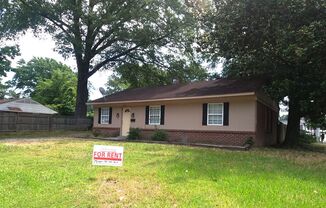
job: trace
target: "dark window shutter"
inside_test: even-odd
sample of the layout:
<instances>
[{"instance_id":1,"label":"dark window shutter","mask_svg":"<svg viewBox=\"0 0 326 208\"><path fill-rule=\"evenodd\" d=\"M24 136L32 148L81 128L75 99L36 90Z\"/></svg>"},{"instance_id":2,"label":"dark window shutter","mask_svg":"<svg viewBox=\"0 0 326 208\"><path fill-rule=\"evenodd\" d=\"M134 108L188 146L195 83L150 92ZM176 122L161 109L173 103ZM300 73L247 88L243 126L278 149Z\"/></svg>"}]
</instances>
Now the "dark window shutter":
<instances>
[{"instance_id":1,"label":"dark window shutter","mask_svg":"<svg viewBox=\"0 0 326 208\"><path fill-rule=\"evenodd\" d=\"M146 106L145 113L145 124L148 125L149 123L149 106Z\"/></svg>"},{"instance_id":2,"label":"dark window shutter","mask_svg":"<svg viewBox=\"0 0 326 208\"><path fill-rule=\"evenodd\" d=\"M161 105L161 117L160 124L163 125L164 125L165 115L165 105Z\"/></svg>"},{"instance_id":3,"label":"dark window shutter","mask_svg":"<svg viewBox=\"0 0 326 208\"><path fill-rule=\"evenodd\" d=\"M98 124L101 124L101 108L98 108Z\"/></svg>"},{"instance_id":4,"label":"dark window shutter","mask_svg":"<svg viewBox=\"0 0 326 208\"><path fill-rule=\"evenodd\" d=\"M229 124L229 102L225 102L224 104L223 111L224 111L223 114L224 115L223 118L223 124L224 126L228 126Z\"/></svg>"},{"instance_id":5,"label":"dark window shutter","mask_svg":"<svg viewBox=\"0 0 326 208\"><path fill-rule=\"evenodd\" d=\"M110 107L109 110L109 124L112 124L112 107Z\"/></svg>"},{"instance_id":6,"label":"dark window shutter","mask_svg":"<svg viewBox=\"0 0 326 208\"><path fill-rule=\"evenodd\" d=\"M204 102L203 107L202 121L202 125L207 125L207 105L209 104L205 103Z\"/></svg>"}]
</instances>

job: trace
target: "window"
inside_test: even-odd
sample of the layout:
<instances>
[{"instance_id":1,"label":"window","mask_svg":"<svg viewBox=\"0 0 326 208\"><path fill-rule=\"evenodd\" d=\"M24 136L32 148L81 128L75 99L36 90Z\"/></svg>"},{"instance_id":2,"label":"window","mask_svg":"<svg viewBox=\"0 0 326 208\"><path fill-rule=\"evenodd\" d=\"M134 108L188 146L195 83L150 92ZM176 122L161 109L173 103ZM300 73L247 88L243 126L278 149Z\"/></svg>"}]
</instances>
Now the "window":
<instances>
[{"instance_id":1,"label":"window","mask_svg":"<svg viewBox=\"0 0 326 208\"><path fill-rule=\"evenodd\" d=\"M161 113L161 107L159 106L150 106L149 109L149 124L152 125L160 125Z\"/></svg>"},{"instance_id":2,"label":"window","mask_svg":"<svg viewBox=\"0 0 326 208\"><path fill-rule=\"evenodd\" d=\"M101 111L101 124L109 124L109 108L102 108Z\"/></svg>"},{"instance_id":3,"label":"window","mask_svg":"<svg viewBox=\"0 0 326 208\"><path fill-rule=\"evenodd\" d=\"M207 124L210 125L223 125L223 104L221 103L210 103L212 104L208 104L207 115L207 120L208 120Z\"/></svg>"}]
</instances>

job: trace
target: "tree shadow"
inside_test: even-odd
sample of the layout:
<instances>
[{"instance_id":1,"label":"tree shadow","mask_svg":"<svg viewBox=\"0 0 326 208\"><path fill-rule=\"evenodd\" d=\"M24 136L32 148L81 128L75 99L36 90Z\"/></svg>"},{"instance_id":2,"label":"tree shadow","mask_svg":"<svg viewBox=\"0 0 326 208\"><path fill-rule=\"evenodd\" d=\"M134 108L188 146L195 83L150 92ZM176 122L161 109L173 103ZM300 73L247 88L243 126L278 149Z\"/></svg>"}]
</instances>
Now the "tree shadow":
<instances>
[{"instance_id":1,"label":"tree shadow","mask_svg":"<svg viewBox=\"0 0 326 208\"><path fill-rule=\"evenodd\" d=\"M259 179L265 181L286 181L285 178L303 181L309 181L320 185L326 187L326 160L322 160L318 162L312 160L311 164L297 164L289 159L282 158L278 155L259 153L252 151L247 152L239 151L217 150L212 149L192 148L178 147L177 155L168 157L164 160L160 160L147 164L149 166L160 166L160 170L158 173L167 183L186 183L190 180L204 180L214 182L232 177L242 177L251 180Z\"/></svg>"}]
</instances>

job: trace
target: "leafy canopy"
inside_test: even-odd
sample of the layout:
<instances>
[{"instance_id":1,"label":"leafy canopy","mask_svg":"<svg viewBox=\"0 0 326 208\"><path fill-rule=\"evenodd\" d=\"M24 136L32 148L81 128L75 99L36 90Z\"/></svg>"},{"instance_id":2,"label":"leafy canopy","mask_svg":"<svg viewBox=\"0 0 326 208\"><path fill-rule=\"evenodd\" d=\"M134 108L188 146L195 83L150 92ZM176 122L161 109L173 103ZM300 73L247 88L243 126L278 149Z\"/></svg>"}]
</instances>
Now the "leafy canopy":
<instances>
[{"instance_id":1,"label":"leafy canopy","mask_svg":"<svg viewBox=\"0 0 326 208\"><path fill-rule=\"evenodd\" d=\"M102 67L107 68L114 65L108 63L124 62L134 60L148 61L159 54L159 48L163 46L174 48L177 39L182 37L186 33L190 31L189 29L191 17L187 11L186 6L179 1L171 0L123 1L118 0L110 1L97 1L93 0L87 1L80 0L74 1L63 1L19 0L13 1L14 8L20 8L22 13L28 16L40 16L37 29L43 29L48 33L52 34L57 44L56 50L65 57L71 56L75 56L78 64L86 64L90 61L88 68L88 77Z\"/></svg>"},{"instance_id":2,"label":"leafy canopy","mask_svg":"<svg viewBox=\"0 0 326 208\"><path fill-rule=\"evenodd\" d=\"M35 31L43 30L52 35L57 45L56 50L65 57L71 56L75 56L78 72L78 77L77 100L76 112L77 116L86 116L86 107L85 103L88 97L87 84L88 78L101 69L113 69L125 64L137 62L157 65L168 64L170 59L182 59L192 52L191 45L191 39L194 38L196 25L190 12L191 10L187 4L188 1L176 0L124 0L126 1L116 0L109 1L103 0L79 0L73 1L59 0L55 1L39 0L12 0L9 7L17 17L24 16L26 20L22 20L33 27Z\"/></svg>"},{"instance_id":3,"label":"leafy canopy","mask_svg":"<svg viewBox=\"0 0 326 208\"><path fill-rule=\"evenodd\" d=\"M69 115L73 114L75 106L76 97L77 89L77 75L70 70L65 70L55 69L52 73L50 77L43 79L37 83L35 90L32 94L32 98L37 101L55 110L60 114L65 115Z\"/></svg>"},{"instance_id":4,"label":"leafy canopy","mask_svg":"<svg viewBox=\"0 0 326 208\"><path fill-rule=\"evenodd\" d=\"M4 99L4 98L7 93L7 86L3 84L2 85L2 81L0 77L0 99Z\"/></svg>"},{"instance_id":5,"label":"leafy canopy","mask_svg":"<svg viewBox=\"0 0 326 208\"><path fill-rule=\"evenodd\" d=\"M147 64L143 65L129 64L124 65L116 69L114 74L109 77L107 84L107 89L109 94L111 94L128 88L149 87L171 84L176 80L181 83L185 83L198 80L203 80L208 78L208 74L206 70L202 68L199 64L193 62L190 64L180 61L171 63L171 68L165 69L155 67L157 66Z\"/></svg>"},{"instance_id":6,"label":"leafy canopy","mask_svg":"<svg viewBox=\"0 0 326 208\"><path fill-rule=\"evenodd\" d=\"M7 27L8 25L7 17L10 13L7 8L8 8L8 1L1 0L0 3L0 76L4 76L6 70L7 72L10 68L11 61L15 56L19 54L19 51L17 46L8 46L4 44L4 40L9 39L11 34L9 28Z\"/></svg>"},{"instance_id":7,"label":"leafy canopy","mask_svg":"<svg viewBox=\"0 0 326 208\"><path fill-rule=\"evenodd\" d=\"M55 70L66 71L72 71L69 67L53 59L47 58L37 58L35 57L26 63L24 60L20 60L17 67L12 69L11 71L15 72L13 79L8 82L11 87L22 91L23 96L28 96L33 93L36 87L40 81L51 78L53 73Z\"/></svg>"},{"instance_id":8,"label":"leafy canopy","mask_svg":"<svg viewBox=\"0 0 326 208\"><path fill-rule=\"evenodd\" d=\"M203 22L206 32L201 42L202 50L208 53L211 60L224 60L224 76L251 76L261 74L271 77L271 84L268 91L275 99L282 100L286 95L289 99L289 123L287 132L295 141L298 137L300 117L304 116L316 119L325 116L326 112L326 35L325 31L326 25L326 2L322 0L250 0L233 0L221 1L215 0L211 14L206 16Z\"/></svg>"}]
</instances>

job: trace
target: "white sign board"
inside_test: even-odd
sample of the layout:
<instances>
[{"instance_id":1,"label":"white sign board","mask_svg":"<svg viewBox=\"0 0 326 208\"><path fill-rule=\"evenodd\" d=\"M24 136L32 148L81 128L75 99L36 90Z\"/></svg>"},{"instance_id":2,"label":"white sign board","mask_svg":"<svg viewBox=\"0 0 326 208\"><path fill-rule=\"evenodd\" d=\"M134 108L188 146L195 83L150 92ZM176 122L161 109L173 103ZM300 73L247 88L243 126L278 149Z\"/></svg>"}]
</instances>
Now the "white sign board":
<instances>
[{"instance_id":1,"label":"white sign board","mask_svg":"<svg viewBox=\"0 0 326 208\"><path fill-rule=\"evenodd\" d=\"M98 145L94 145L93 153L93 157L92 163L93 165L112 166L122 166L123 158L123 147L117 146L110 146Z\"/></svg>"}]
</instances>

